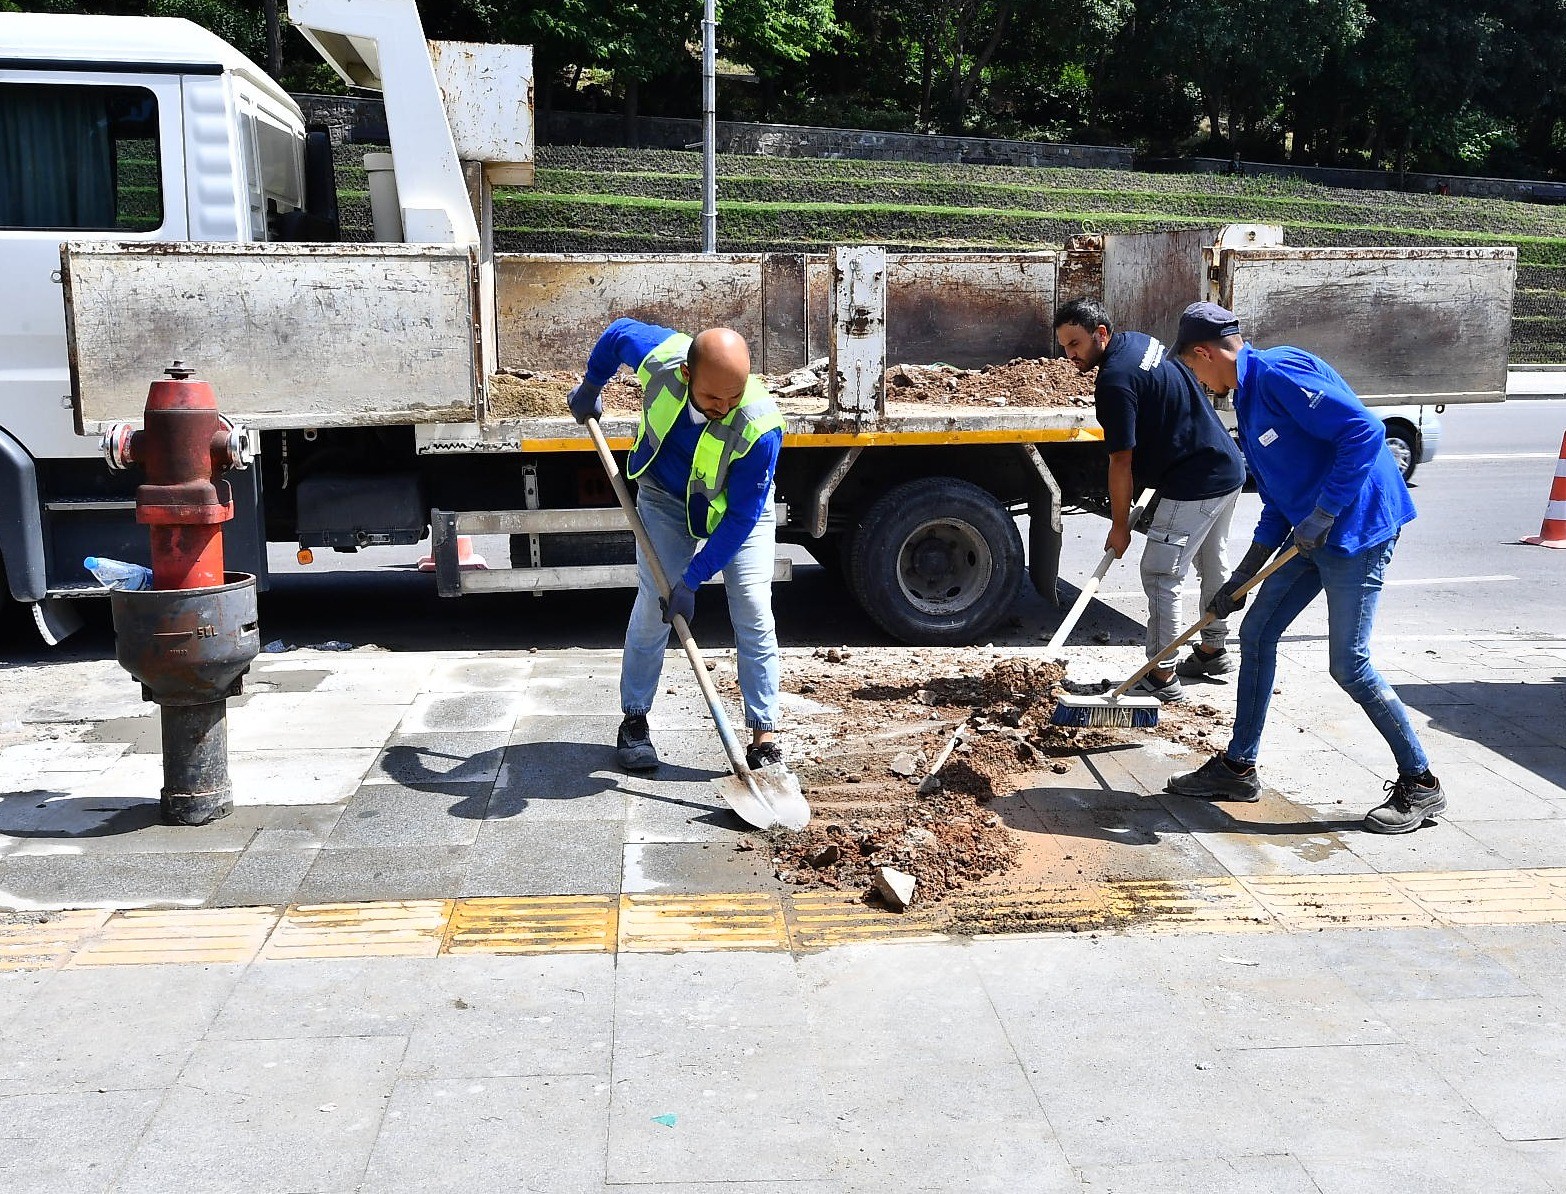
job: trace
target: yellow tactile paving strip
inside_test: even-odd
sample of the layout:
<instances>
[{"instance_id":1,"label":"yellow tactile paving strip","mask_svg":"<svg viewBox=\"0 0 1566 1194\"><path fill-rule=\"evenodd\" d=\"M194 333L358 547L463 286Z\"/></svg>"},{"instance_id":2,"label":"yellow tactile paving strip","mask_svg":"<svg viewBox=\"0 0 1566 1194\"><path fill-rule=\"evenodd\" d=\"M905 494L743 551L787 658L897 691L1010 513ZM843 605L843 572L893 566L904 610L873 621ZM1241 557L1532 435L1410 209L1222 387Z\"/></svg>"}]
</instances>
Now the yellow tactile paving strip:
<instances>
[{"instance_id":1,"label":"yellow tactile paving strip","mask_svg":"<svg viewBox=\"0 0 1566 1194\"><path fill-rule=\"evenodd\" d=\"M1060 885L1018 891L967 893L943 906L896 915L867 906L852 892L597 895L397 901L261 908L28 912L0 925L0 971L152 964L229 964L352 957L726 951L810 952L847 944L996 933L1125 932L1143 933L1312 932L1322 929L1566 924L1566 868L1468 872L1227 877Z\"/></svg>"}]
</instances>

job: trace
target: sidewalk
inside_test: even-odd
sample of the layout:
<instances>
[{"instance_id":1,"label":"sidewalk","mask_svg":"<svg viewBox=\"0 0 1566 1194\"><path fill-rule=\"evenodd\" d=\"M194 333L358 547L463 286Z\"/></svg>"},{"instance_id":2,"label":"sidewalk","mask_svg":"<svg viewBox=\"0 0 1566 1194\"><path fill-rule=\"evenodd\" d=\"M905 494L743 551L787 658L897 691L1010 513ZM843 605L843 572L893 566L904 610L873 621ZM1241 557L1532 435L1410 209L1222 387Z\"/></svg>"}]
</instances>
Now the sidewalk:
<instances>
[{"instance_id":1,"label":"sidewalk","mask_svg":"<svg viewBox=\"0 0 1566 1194\"><path fill-rule=\"evenodd\" d=\"M1024 842L1028 881L928 914L876 914L848 896L786 889L708 790L723 756L673 655L654 723L668 765L651 780L613 771L617 662L614 652L428 653L298 651L260 657L230 720L236 815L200 830L156 825L156 717L112 661L8 671L0 706L0 902L25 912L0 928L1 1190L210 1190L867 1191L1566 1191L1566 638L1378 639L1377 660L1405 698L1451 796L1450 816L1413 836L1379 839L1354 828L1389 773L1383 749L1326 674L1325 647L1306 623L1287 643L1262 771L1273 789L1259 805L1218 807L1157 794L1167 773L1190 764L1164 739L1084 756L995 807ZM1074 649L1074 676L1122 673L1135 647ZM1025 924L1061 931L983 936ZM1225 685L1197 695L1232 708Z\"/></svg>"}]
</instances>

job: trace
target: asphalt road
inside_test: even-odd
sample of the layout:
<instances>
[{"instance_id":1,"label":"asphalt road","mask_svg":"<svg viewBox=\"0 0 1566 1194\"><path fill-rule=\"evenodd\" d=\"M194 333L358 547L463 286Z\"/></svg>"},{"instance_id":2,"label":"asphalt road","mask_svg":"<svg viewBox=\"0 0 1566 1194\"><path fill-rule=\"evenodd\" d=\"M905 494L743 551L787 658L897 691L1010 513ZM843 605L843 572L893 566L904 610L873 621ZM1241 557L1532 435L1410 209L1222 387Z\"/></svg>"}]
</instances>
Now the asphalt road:
<instances>
[{"instance_id":1,"label":"asphalt road","mask_svg":"<svg viewBox=\"0 0 1566 1194\"><path fill-rule=\"evenodd\" d=\"M1421 514L1399 545L1378 625L1378 635L1462 636L1480 632L1566 633L1566 552L1518 545L1518 538L1538 532L1566 419L1566 398L1446 409L1441 453L1416 473L1413 492ZM356 557L320 552L314 565L301 569L287 544L272 547L273 589L261 598L263 640L298 645L334 640L397 650L616 647L621 638L632 594L619 591L532 595L500 594L449 600L434 596L432 578L413 569L419 549L372 549ZM841 584L800 554L793 581L776 589L775 608L784 645L876 645L891 642L852 602ZM1103 601L1091 608L1078 635L1107 634L1114 642L1138 641L1145 605L1132 567L1123 565L1104 582ZM90 612L88 628L52 652L25 634L7 654L19 661L113 655L113 641L105 607ZM1075 595L1069 584L1097 563L1106 523L1093 515L1068 517L1062 563L1064 599ZM997 645L1038 644L1061 615L1028 590L993 637ZM731 644L720 590L701 594L695 631L699 640L716 648ZM1260 507L1255 494L1245 494L1237 514L1231 541L1236 558L1247 544ZM1301 635L1324 630L1324 612L1314 606L1295 627ZM504 540L479 545L503 556Z\"/></svg>"}]
</instances>

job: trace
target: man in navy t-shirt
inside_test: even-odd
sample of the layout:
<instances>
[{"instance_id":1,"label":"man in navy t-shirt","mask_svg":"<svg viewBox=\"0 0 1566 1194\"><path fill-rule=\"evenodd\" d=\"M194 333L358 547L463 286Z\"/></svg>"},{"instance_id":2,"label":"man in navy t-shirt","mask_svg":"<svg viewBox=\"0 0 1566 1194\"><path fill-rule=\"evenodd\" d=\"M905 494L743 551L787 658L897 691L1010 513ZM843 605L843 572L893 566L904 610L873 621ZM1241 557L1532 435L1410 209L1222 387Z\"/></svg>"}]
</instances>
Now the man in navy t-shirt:
<instances>
[{"instance_id":1,"label":"man in navy t-shirt","mask_svg":"<svg viewBox=\"0 0 1566 1194\"><path fill-rule=\"evenodd\" d=\"M1141 559L1141 575L1149 606L1146 655L1154 659L1181 630L1179 588L1193 561L1200 578L1202 604L1209 603L1228 574L1225 543L1236 499L1244 480L1243 459L1193 375L1180 362L1166 357L1162 343L1140 332L1115 331L1109 313L1095 300L1077 299L1060 306L1054 317L1055 336L1069 360L1084 374L1096 367L1095 409L1108 449L1111 526L1104 548L1120 558L1131 542L1130 514L1136 492L1152 488L1158 496ZM1234 668L1225 646L1229 626L1221 617L1204 628L1200 645L1179 666L1156 669L1131 691L1167 702L1184 699L1176 672L1191 677L1226 673Z\"/></svg>"},{"instance_id":2,"label":"man in navy t-shirt","mask_svg":"<svg viewBox=\"0 0 1566 1194\"><path fill-rule=\"evenodd\" d=\"M1370 662L1369 641L1383 579L1401 530L1416 514L1409 491L1386 445L1384 426L1328 363L1296 347L1257 349L1243 340L1237 316L1213 303L1196 303L1182 315L1176 349L1204 384L1216 392L1233 391L1241 445L1263 502L1251 549L1208 607L1222 616L1242 607L1246 598L1233 596L1289 538L1300 552L1266 579L1241 627L1241 660L1233 735L1227 748L1197 770L1170 778L1169 791L1207 799L1256 800L1261 789L1255 766L1275 676L1278 641L1291 623L1322 592L1327 597L1329 668L1334 679L1363 708L1394 754L1399 776L1386 784L1387 799L1365 815L1364 829L1379 833L1411 833L1447 808L1445 795L1399 697Z\"/></svg>"}]
</instances>

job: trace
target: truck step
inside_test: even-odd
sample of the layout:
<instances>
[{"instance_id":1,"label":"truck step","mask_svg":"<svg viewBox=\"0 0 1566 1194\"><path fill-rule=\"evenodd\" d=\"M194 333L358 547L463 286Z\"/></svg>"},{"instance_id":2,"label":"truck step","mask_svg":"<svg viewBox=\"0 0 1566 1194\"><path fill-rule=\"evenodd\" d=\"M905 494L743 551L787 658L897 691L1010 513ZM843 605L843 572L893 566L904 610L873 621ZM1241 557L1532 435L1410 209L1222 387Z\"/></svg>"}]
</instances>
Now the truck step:
<instances>
[{"instance_id":1,"label":"truck step","mask_svg":"<svg viewBox=\"0 0 1566 1194\"><path fill-rule=\"evenodd\" d=\"M456 532L463 535L592 533L610 531L626 531L628 527L624 514L618 507L577 509L535 509L456 512Z\"/></svg>"}]
</instances>

